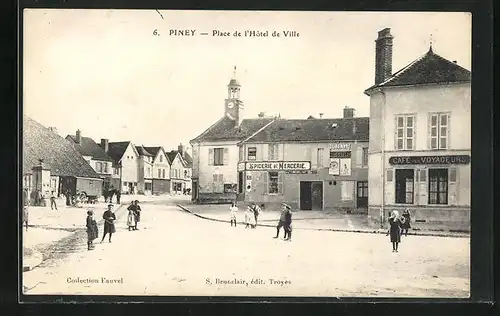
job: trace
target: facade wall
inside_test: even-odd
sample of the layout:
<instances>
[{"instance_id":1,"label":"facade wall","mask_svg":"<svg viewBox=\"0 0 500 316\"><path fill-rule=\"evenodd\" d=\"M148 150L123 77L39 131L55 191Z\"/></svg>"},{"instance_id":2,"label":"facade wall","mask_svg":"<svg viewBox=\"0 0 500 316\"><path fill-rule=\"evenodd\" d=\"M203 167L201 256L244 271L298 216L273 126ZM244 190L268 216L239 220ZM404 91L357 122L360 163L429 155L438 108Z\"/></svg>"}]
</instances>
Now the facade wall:
<instances>
[{"instance_id":1,"label":"facade wall","mask_svg":"<svg viewBox=\"0 0 500 316\"><path fill-rule=\"evenodd\" d=\"M238 149L235 142L222 142L220 143L206 143L201 145L199 149L199 172L198 176L200 193L221 193L213 185L214 174L221 175L224 183L237 184ZM217 166L209 162L210 149L214 149L215 148L222 148L226 150L227 156L224 160L224 164Z\"/></svg>"},{"instance_id":2,"label":"facade wall","mask_svg":"<svg viewBox=\"0 0 500 316\"><path fill-rule=\"evenodd\" d=\"M122 192L126 192L130 193L129 190L129 185L131 182L133 187L137 190L137 186L139 179L139 158L136 152L132 146L134 144L129 144L121 160L122 168L121 167L122 177L121 179L122 183Z\"/></svg>"},{"instance_id":3,"label":"facade wall","mask_svg":"<svg viewBox=\"0 0 500 316\"><path fill-rule=\"evenodd\" d=\"M262 204L269 208L279 207L279 203L286 202L295 209L300 209L300 182L322 182L322 210L345 210L352 211L357 208L357 181L368 181L368 171L367 156L363 161L363 148L368 148L368 142L348 142L350 150L331 149L335 151L350 151L351 155L350 161L351 169L351 174L346 176L335 175L329 174L330 152L332 145L337 142L324 142L316 143L294 142L296 143L268 144L254 144L248 143L240 147L239 157L243 160L239 161L239 170L243 170L243 165L247 162L243 177L243 190L239 189L240 200ZM278 161L302 161L310 163L310 170L305 173L294 173L294 171L278 171L281 183L278 195L269 193L269 180L268 171L255 171L249 170L248 163L263 161L272 162L271 157ZM256 160L249 159L248 152L251 147L256 149ZM270 146L279 147L277 156L269 151ZM341 190L345 191L343 196ZM251 183L250 189L247 187Z\"/></svg>"},{"instance_id":4,"label":"facade wall","mask_svg":"<svg viewBox=\"0 0 500 316\"><path fill-rule=\"evenodd\" d=\"M153 190L153 194L162 194L169 193L171 188L171 186L170 179L153 179L152 182Z\"/></svg>"},{"instance_id":5,"label":"facade wall","mask_svg":"<svg viewBox=\"0 0 500 316\"><path fill-rule=\"evenodd\" d=\"M471 97L469 84L448 85L385 89L385 93L376 93L371 96L370 103L371 109L376 115L370 118L369 183L369 222L373 227L387 226L387 219L390 211L409 209L412 214L412 226L417 229L434 229L469 230L470 220L470 163L462 164L439 164L411 163L391 166L390 157L433 156L449 156L462 155L470 157L471 152L470 119ZM447 128L447 149L431 149L430 136L430 113L448 113ZM446 186L447 192L446 204L431 204L429 197L430 193L429 174L430 169L445 169L448 176ZM399 115L410 115L414 117L414 145L412 150L397 149L397 123L395 118ZM414 198L410 203L396 203L396 172L400 169L410 169L414 171L413 192L408 194ZM377 130L383 131L382 135L374 136ZM377 113L383 113L379 121ZM450 174L455 174L456 178L452 180Z\"/></svg>"}]
</instances>

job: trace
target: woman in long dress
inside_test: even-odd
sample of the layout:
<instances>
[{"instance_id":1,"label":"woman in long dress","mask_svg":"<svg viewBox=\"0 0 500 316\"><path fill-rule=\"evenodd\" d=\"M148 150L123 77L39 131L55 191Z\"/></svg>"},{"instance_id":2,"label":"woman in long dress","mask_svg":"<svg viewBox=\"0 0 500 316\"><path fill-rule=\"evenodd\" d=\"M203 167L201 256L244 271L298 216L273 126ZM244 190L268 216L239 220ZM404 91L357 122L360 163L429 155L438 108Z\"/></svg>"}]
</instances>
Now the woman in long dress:
<instances>
[{"instance_id":1,"label":"woman in long dress","mask_svg":"<svg viewBox=\"0 0 500 316\"><path fill-rule=\"evenodd\" d=\"M116 232L115 225L114 223L116 219L116 216L113 211L113 204L109 204L108 206L108 210L105 211L103 215L103 219L105 220L104 225L104 231L101 243L103 242L106 235L109 234L109 241L111 244L111 240L112 234Z\"/></svg>"},{"instance_id":2,"label":"woman in long dress","mask_svg":"<svg viewBox=\"0 0 500 316\"><path fill-rule=\"evenodd\" d=\"M408 231L411 227L411 217L408 209L405 209L402 215L404 220L402 224L402 233L401 231L402 235L404 231L404 235L407 236L408 232Z\"/></svg>"},{"instance_id":3,"label":"woman in long dress","mask_svg":"<svg viewBox=\"0 0 500 316\"><path fill-rule=\"evenodd\" d=\"M398 252L398 246L401 241L401 228L402 222L399 216L399 212L397 211L393 211L389 220L390 227L389 231L390 235L390 240L392 244L393 248L393 252Z\"/></svg>"},{"instance_id":4,"label":"woman in long dress","mask_svg":"<svg viewBox=\"0 0 500 316\"><path fill-rule=\"evenodd\" d=\"M88 243L88 250L93 250L95 246L94 246L93 242L97 237L98 239L98 227L93 215L95 214L92 210L88 210L87 213L86 225L87 229Z\"/></svg>"}]
</instances>

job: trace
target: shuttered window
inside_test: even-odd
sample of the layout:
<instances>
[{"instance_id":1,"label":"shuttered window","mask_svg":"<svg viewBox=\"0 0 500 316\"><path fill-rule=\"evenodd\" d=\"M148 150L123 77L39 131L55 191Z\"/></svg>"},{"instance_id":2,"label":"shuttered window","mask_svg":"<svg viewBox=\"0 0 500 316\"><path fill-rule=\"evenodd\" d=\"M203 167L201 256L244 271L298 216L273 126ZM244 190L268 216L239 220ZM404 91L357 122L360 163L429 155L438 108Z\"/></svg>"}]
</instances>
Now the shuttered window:
<instances>
[{"instance_id":1,"label":"shuttered window","mask_svg":"<svg viewBox=\"0 0 500 316\"><path fill-rule=\"evenodd\" d=\"M415 144L414 140L415 136L415 115L401 115L396 117L396 129L395 150L411 150L415 148Z\"/></svg>"},{"instance_id":2,"label":"shuttered window","mask_svg":"<svg viewBox=\"0 0 500 316\"><path fill-rule=\"evenodd\" d=\"M218 166L227 165L229 157L228 156L228 148L210 148L209 151L209 165L213 165Z\"/></svg>"},{"instance_id":3,"label":"shuttered window","mask_svg":"<svg viewBox=\"0 0 500 316\"><path fill-rule=\"evenodd\" d=\"M323 168L324 166L324 148L318 148L317 151L317 167L319 168Z\"/></svg>"},{"instance_id":4,"label":"shuttered window","mask_svg":"<svg viewBox=\"0 0 500 316\"><path fill-rule=\"evenodd\" d=\"M363 147L362 152L362 166L366 167L367 165L368 167L368 147Z\"/></svg>"},{"instance_id":5,"label":"shuttered window","mask_svg":"<svg viewBox=\"0 0 500 316\"><path fill-rule=\"evenodd\" d=\"M266 185L266 191L268 194L272 194L276 195L279 194L283 194L283 173L281 172L265 172L264 174L264 178Z\"/></svg>"},{"instance_id":6,"label":"shuttered window","mask_svg":"<svg viewBox=\"0 0 500 316\"><path fill-rule=\"evenodd\" d=\"M393 169L387 169L386 176L386 181L388 182L392 182L393 180Z\"/></svg>"},{"instance_id":7,"label":"shuttered window","mask_svg":"<svg viewBox=\"0 0 500 316\"><path fill-rule=\"evenodd\" d=\"M268 159L271 160L279 160L279 144L269 144L268 147Z\"/></svg>"},{"instance_id":8,"label":"shuttered window","mask_svg":"<svg viewBox=\"0 0 500 316\"><path fill-rule=\"evenodd\" d=\"M450 117L449 113L431 113L429 116L429 149L447 149L449 145L448 146L449 132L449 117Z\"/></svg>"}]
</instances>

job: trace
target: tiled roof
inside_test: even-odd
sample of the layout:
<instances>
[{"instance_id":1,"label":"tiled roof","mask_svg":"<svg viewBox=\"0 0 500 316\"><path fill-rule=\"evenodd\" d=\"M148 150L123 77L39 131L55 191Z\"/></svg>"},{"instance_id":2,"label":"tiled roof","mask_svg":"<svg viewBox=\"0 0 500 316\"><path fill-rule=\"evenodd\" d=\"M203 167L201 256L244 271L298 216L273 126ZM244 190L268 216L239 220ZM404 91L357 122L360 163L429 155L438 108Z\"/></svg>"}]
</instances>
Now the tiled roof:
<instances>
[{"instance_id":1,"label":"tiled roof","mask_svg":"<svg viewBox=\"0 0 500 316\"><path fill-rule=\"evenodd\" d=\"M86 156L91 156L94 160L110 161L114 161L92 138L86 137L81 137L80 144L76 143L76 135L67 135L66 139L70 141L73 145L80 153L81 155Z\"/></svg>"},{"instance_id":2,"label":"tiled roof","mask_svg":"<svg viewBox=\"0 0 500 316\"><path fill-rule=\"evenodd\" d=\"M411 63L391 76L389 79L377 85L372 86L365 91L365 94L372 89L379 87L429 84L471 82L471 72L455 63L444 58L434 53L431 48L426 54Z\"/></svg>"},{"instance_id":3,"label":"tiled roof","mask_svg":"<svg viewBox=\"0 0 500 316\"><path fill-rule=\"evenodd\" d=\"M152 156L154 155L149 152L141 145L142 146L136 146L136 149L139 154L139 155L144 156Z\"/></svg>"},{"instance_id":4,"label":"tiled roof","mask_svg":"<svg viewBox=\"0 0 500 316\"><path fill-rule=\"evenodd\" d=\"M92 178L100 178L99 176L76 149L72 146L71 142L63 138L32 119L24 116L23 121L23 173L30 172L32 167L39 164L38 159L43 159L45 166L51 169L51 174L58 176L68 176Z\"/></svg>"},{"instance_id":5,"label":"tiled roof","mask_svg":"<svg viewBox=\"0 0 500 316\"><path fill-rule=\"evenodd\" d=\"M343 140L348 141L368 141L369 135L369 117L360 117L356 118L320 119L278 119L244 142L277 142L300 141L339 141Z\"/></svg>"},{"instance_id":6,"label":"tiled roof","mask_svg":"<svg viewBox=\"0 0 500 316\"><path fill-rule=\"evenodd\" d=\"M193 164L193 160L191 156L190 156L188 152L184 152L184 156L183 157L186 163L186 167L188 168L192 168Z\"/></svg>"},{"instance_id":7,"label":"tiled roof","mask_svg":"<svg viewBox=\"0 0 500 316\"><path fill-rule=\"evenodd\" d=\"M170 164L172 164L175 159L176 156L178 152L179 151L173 150L169 152L166 152L166 154L169 160Z\"/></svg>"},{"instance_id":8,"label":"tiled roof","mask_svg":"<svg viewBox=\"0 0 500 316\"><path fill-rule=\"evenodd\" d=\"M250 136L269 123L274 119L271 118L243 119L239 127L235 128L235 121L226 116L222 118L203 133L191 141L192 142L228 141L240 141Z\"/></svg>"},{"instance_id":9,"label":"tiled roof","mask_svg":"<svg viewBox=\"0 0 500 316\"><path fill-rule=\"evenodd\" d=\"M108 150L108 154L115 162L119 162L120 160L123 156L126 150L130 143L130 141L124 141L122 142L109 142L108 146L109 146Z\"/></svg>"},{"instance_id":10,"label":"tiled roof","mask_svg":"<svg viewBox=\"0 0 500 316\"><path fill-rule=\"evenodd\" d=\"M143 146L144 149L149 153L155 157L156 157L156 156L160 150L162 148L159 146L153 147L149 147Z\"/></svg>"}]
</instances>

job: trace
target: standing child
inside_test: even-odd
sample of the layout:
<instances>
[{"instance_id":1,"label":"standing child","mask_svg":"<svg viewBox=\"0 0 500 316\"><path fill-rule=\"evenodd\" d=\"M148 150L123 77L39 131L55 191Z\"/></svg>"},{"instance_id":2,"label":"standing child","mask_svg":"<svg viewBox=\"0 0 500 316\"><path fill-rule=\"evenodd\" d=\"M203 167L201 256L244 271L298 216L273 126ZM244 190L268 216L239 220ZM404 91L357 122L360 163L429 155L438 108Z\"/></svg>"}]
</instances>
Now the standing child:
<instances>
[{"instance_id":1,"label":"standing child","mask_svg":"<svg viewBox=\"0 0 500 316\"><path fill-rule=\"evenodd\" d=\"M248 216L248 225L253 229L255 229L256 225L255 217L254 212L252 206L248 206L247 210Z\"/></svg>"},{"instance_id":2,"label":"standing child","mask_svg":"<svg viewBox=\"0 0 500 316\"><path fill-rule=\"evenodd\" d=\"M233 225L234 222L234 227L236 227L236 215L238 211L238 209L235 202L233 202L231 207L230 208L230 214L231 228Z\"/></svg>"},{"instance_id":3,"label":"standing child","mask_svg":"<svg viewBox=\"0 0 500 316\"><path fill-rule=\"evenodd\" d=\"M411 216L409 212L409 209L405 209L402 215L403 222L401 227L402 229L401 233L402 235L404 231L404 235L407 236L408 232L408 231L411 227Z\"/></svg>"},{"instance_id":4,"label":"standing child","mask_svg":"<svg viewBox=\"0 0 500 316\"><path fill-rule=\"evenodd\" d=\"M392 252L398 252L398 246L401 241L401 224L402 224L400 219L399 212L397 211L393 211L390 218L389 219L390 229L389 227L390 238L393 248Z\"/></svg>"},{"instance_id":5,"label":"standing child","mask_svg":"<svg viewBox=\"0 0 500 316\"><path fill-rule=\"evenodd\" d=\"M250 228L251 223L251 219L253 216L253 214L251 210L249 209L251 208L247 208L245 212L245 224L246 224L245 228Z\"/></svg>"},{"instance_id":6,"label":"standing child","mask_svg":"<svg viewBox=\"0 0 500 316\"><path fill-rule=\"evenodd\" d=\"M93 216L94 214L92 210L88 210L87 215L86 224L88 239L88 250L93 250L95 246L94 247L93 240L94 240L99 237L98 236L98 227L96 222Z\"/></svg>"},{"instance_id":7,"label":"standing child","mask_svg":"<svg viewBox=\"0 0 500 316\"><path fill-rule=\"evenodd\" d=\"M128 231L135 230L135 224L136 226L135 218L135 214L133 209L129 206L128 211L127 221Z\"/></svg>"}]
</instances>

